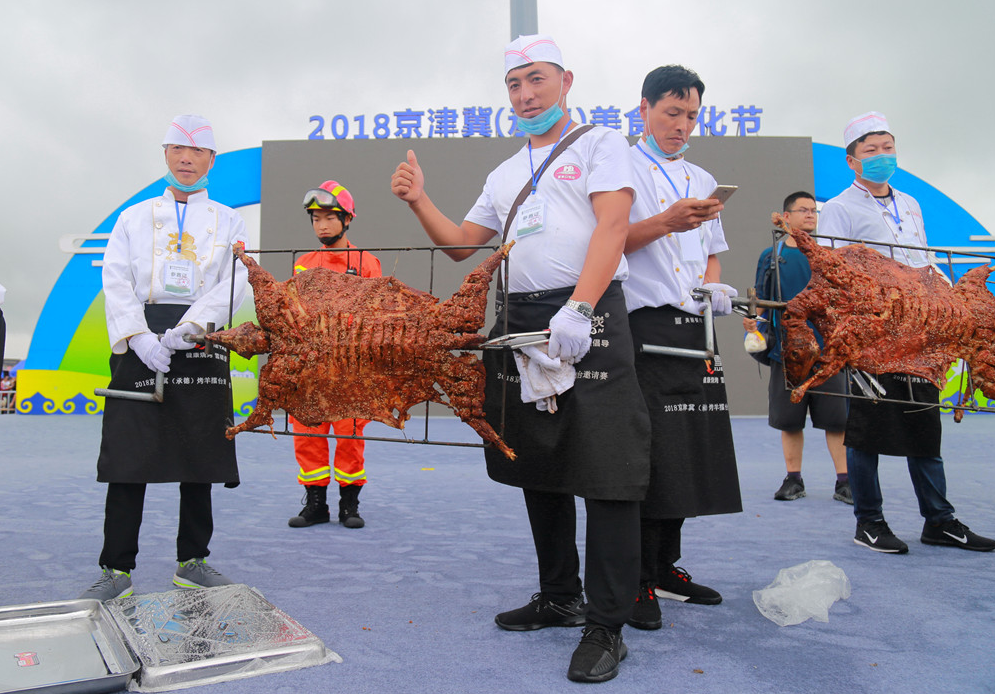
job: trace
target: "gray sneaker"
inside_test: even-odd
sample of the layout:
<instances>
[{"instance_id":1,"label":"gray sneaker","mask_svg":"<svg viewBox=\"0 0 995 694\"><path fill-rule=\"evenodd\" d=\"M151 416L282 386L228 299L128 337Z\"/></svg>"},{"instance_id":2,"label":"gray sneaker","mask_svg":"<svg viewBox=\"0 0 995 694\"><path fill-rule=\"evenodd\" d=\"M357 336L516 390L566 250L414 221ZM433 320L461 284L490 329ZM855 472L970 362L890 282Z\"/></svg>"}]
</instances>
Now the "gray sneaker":
<instances>
[{"instance_id":1,"label":"gray sneaker","mask_svg":"<svg viewBox=\"0 0 995 694\"><path fill-rule=\"evenodd\" d=\"M205 558L196 558L179 563L178 568L173 578L173 583L178 587L187 589L208 588L232 584L232 581L206 563Z\"/></svg>"},{"instance_id":2,"label":"gray sneaker","mask_svg":"<svg viewBox=\"0 0 995 694\"><path fill-rule=\"evenodd\" d=\"M127 597L133 595L133 587L129 572L120 571L104 566L100 578L89 588L80 595L78 599L95 599L102 602L110 599Z\"/></svg>"}]
</instances>

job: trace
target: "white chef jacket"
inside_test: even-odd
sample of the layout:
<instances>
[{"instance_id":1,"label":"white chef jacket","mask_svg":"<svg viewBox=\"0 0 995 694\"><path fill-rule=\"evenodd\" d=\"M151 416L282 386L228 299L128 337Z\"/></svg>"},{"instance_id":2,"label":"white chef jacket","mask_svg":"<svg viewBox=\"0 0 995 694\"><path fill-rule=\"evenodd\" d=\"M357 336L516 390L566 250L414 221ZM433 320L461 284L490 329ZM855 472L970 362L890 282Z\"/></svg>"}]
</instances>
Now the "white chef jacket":
<instances>
[{"instance_id":1,"label":"white chef jacket","mask_svg":"<svg viewBox=\"0 0 995 694\"><path fill-rule=\"evenodd\" d=\"M550 164L537 185L537 195L545 201L545 224L542 231L519 236L517 216L510 229L508 239L517 241L510 253L509 274L509 291L515 293L545 290L576 285L597 223L590 197L594 193L635 188L627 151L628 143L618 131L598 125L577 139ZM482 193L464 219L502 234L507 216L512 213L511 206L534 170L538 172L555 145L532 149L531 158L527 146L504 162L487 177ZM616 268L614 279L623 279L628 275L624 255Z\"/></svg>"},{"instance_id":2,"label":"white chef jacket","mask_svg":"<svg viewBox=\"0 0 995 694\"><path fill-rule=\"evenodd\" d=\"M727 250L721 218L702 223L699 228L664 236L627 255L630 277L622 284L629 313L639 308L669 305L692 314L701 315L704 305L691 297L691 290L703 285L708 256ZM663 212L678 199L687 198L704 199L716 188L716 181L708 172L682 158L672 161L651 160L645 145L640 142L629 149L636 181L636 199L630 212L630 224L641 221Z\"/></svg>"},{"instance_id":3,"label":"white chef jacket","mask_svg":"<svg viewBox=\"0 0 995 694\"><path fill-rule=\"evenodd\" d=\"M121 213L111 233L104 255L102 277L109 340L114 353L121 354L127 352L127 337L149 331L144 314L144 305L148 303L186 304L190 306L179 323L191 322L204 329L209 321L220 327L227 322L230 310L237 310L245 296L248 270L240 263L235 263L234 295L231 299L232 247L235 242L247 243L244 220L233 209L209 199L206 190L189 196L184 216L184 205L180 202L180 214L184 220L180 253L195 264L193 292L186 296L175 296L165 291L164 280L165 263L181 258L177 251L179 228L175 199L168 187L162 195L133 205Z\"/></svg>"},{"instance_id":4,"label":"white chef jacket","mask_svg":"<svg viewBox=\"0 0 995 694\"><path fill-rule=\"evenodd\" d=\"M872 248L890 257L890 248L885 246L876 246L874 242L927 247L927 242L921 210L915 199L891 187L894 199L885 206L855 180L850 187L824 204L819 217L819 234L827 236L833 236L865 242ZM930 265L926 252L914 249L894 248L894 260L916 268ZM840 247L848 243L835 241L835 246ZM898 223L894 218L897 211Z\"/></svg>"}]
</instances>

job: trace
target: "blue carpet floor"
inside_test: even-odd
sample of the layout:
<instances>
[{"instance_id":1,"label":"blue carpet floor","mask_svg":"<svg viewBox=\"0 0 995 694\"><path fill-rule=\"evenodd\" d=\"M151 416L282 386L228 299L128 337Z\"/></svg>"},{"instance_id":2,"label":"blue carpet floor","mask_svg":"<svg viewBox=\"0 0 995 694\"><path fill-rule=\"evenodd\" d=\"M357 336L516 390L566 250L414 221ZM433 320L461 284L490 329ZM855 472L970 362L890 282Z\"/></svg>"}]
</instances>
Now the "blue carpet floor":
<instances>
[{"instance_id":1,"label":"blue carpet floor","mask_svg":"<svg viewBox=\"0 0 995 694\"><path fill-rule=\"evenodd\" d=\"M564 675L580 629L550 629L527 633L503 632L492 623L494 613L524 604L537 589L535 562L520 492L487 479L479 449L372 442L367 447L368 484L360 499L367 527L354 531L333 523L295 530L286 521L301 508L291 439L244 433L237 438L242 484L235 490L214 489L216 529L210 562L234 580L254 587L321 638L345 662L204 687L191 691L260 694L324 692L567 692L589 687L568 682ZM664 628L656 632L624 631L630 651L618 678L597 687L599 692L747 693L752 692L995 692L995 556L922 545L918 540L922 523L903 459L882 458L881 476L886 516L893 530L911 545L908 556L882 555L853 544L852 508L832 499L834 475L821 432L808 431L803 472L809 496L790 503L771 498L784 475L778 434L762 418L733 420L745 512L690 520L685 526L683 567L725 596L720 606L693 606L663 600ZM0 604L9 605L73 598L98 575L104 487L94 481L101 420L99 416L1 416L0 421L0 539ZM988 416L971 416L959 425L945 418L944 452L951 500L960 518L982 535L995 536L993 422ZM779 569L814 559L828 559L843 569L852 582L852 597L833 606L829 622L779 627L762 616L752 602L752 591L771 583ZM151 485L148 494L137 569L133 574L137 594L171 589L178 496L175 485ZM473 441L470 430L455 420L430 420L433 439ZM367 435L396 435L394 431L372 424Z\"/></svg>"}]
</instances>

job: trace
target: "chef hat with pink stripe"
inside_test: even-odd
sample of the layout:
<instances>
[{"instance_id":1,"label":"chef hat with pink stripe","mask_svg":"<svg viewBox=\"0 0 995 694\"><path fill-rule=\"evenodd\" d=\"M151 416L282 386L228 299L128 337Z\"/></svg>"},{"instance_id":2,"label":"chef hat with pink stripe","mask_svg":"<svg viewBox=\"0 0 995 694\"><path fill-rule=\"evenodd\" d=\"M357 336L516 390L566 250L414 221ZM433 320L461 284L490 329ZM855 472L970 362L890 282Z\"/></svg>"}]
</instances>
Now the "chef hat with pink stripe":
<instances>
[{"instance_id":1,"label":"chef hat with pink stripe","mask_svg":"<svg viewBox=\"0 0 995 694\"><path fill-rule=\"evenodd\" d=\"M505 50L505 74L516 68L536 62L546 62L554 64L563 69L563 60L560 50L551 36L538 34L527 36L520 36L515 40L508 44Z\"/></svg>"},{"instance_id":2,"label":"chef hat with pink stripe","mask_svg":"<svg viewBox=\"0 0 995 694\"><path fill-rule=\"evenodd\" d=\"M200 115L180 115L175 117L170 124L162 143L163 147L170 145L182 145L207 149L217 152L212 126L209 121Z\"/></svg>"},{"instance_id":3,"label":"chef hat with pink stripe","mask_svg":"<svg viewBox=\"0 0 995 694\"><path fill-rule=\"evenodd\" d=\"M875 111L871 111L855 117L849 121L844 131L844 148L849 147L851 143L870 133L879 132L886 132L891 133L890 127L884 115Z\"/></svg>"}]
</instances>

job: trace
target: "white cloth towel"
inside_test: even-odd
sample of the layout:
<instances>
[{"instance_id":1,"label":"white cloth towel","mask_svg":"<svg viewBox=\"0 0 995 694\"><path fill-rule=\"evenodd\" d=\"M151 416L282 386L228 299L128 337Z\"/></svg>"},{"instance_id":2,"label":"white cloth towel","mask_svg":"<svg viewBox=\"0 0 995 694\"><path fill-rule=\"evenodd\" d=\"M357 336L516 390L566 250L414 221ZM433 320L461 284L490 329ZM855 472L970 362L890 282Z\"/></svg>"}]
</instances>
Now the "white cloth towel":
<instances>
[{"instance_id":1,"label":"white cloth towel","mask_svg":"<svg viewBox=\"0 0 995 694\"><path fill-rule=\"evenodd\" d=\"M521 396L523 403L534 402L538 410L555 413L557 409L556 396L572 388L575 381L576 371L573 365L564 363L559 359L551 359L546 352L547 345L523 347L514 351L514 357L521 379Z\"/></svg>"}]
</instances>

